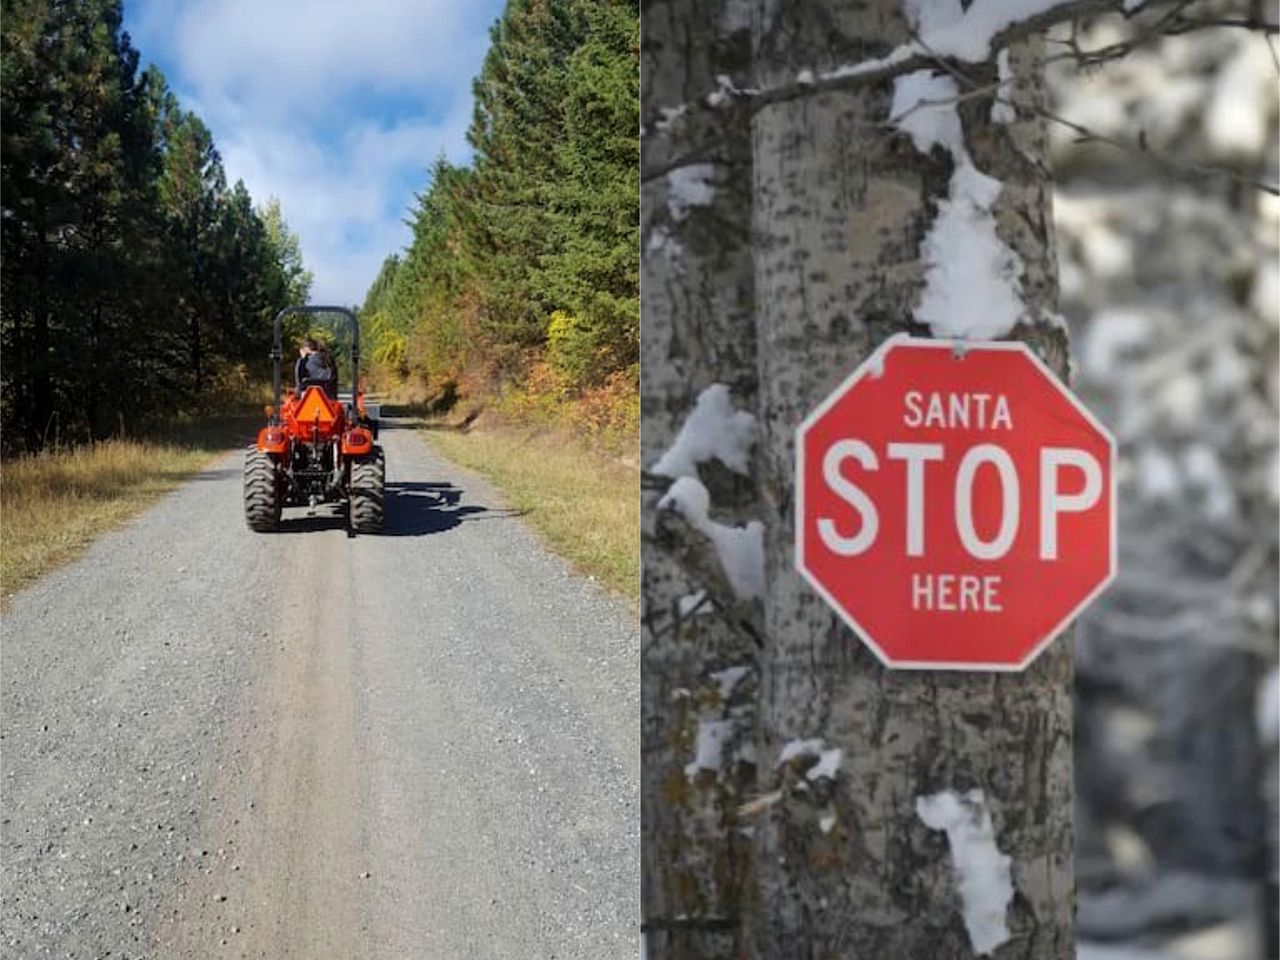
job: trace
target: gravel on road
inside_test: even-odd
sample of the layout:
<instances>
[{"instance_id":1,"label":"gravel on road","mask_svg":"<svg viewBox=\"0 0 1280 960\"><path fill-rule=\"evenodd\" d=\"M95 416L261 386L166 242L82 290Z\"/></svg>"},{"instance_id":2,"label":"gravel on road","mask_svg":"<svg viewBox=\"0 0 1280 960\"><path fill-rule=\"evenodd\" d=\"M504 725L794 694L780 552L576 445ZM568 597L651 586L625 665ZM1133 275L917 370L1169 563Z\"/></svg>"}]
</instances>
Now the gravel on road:
<instances>
[{"instance_id":1,"label":"gravel on road","mask_svg":"<svg viewBox=\"0 0 1280 960\"><path fill-rule=\"evenodd\" d=\"M0 627L0 954L25 958L633 958L638 956L639 814L638 629L634 607L574 573L545 550L485 482L432 454L415 431L391 420L381 434L389 465L386 534L348 538L334 508L286 511L286 528L275 534L251 534L241 515L241 454L233 453L65 567L14 597Z\"/></svg>"}]
</instances>

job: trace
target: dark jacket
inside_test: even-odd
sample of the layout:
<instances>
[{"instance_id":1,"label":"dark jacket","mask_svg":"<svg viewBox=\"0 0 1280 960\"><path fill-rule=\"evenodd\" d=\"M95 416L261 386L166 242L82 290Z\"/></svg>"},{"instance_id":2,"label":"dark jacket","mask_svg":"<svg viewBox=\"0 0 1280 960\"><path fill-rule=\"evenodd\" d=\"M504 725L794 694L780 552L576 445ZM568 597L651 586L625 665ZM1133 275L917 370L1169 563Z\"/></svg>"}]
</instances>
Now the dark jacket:
<instances>
[{"instance_id":1,"label":"dark jacket","mask_svg":"<svg viewBox=\"0 0 1280 960\"><path fill-rule=\"evenodd\" d=\"M295 380L300 393L306 381L313 381L321 385L330 396L336 393L336 372L321 352L314 352L299 358L295 367Z\"/></svg>"}]
</instances>

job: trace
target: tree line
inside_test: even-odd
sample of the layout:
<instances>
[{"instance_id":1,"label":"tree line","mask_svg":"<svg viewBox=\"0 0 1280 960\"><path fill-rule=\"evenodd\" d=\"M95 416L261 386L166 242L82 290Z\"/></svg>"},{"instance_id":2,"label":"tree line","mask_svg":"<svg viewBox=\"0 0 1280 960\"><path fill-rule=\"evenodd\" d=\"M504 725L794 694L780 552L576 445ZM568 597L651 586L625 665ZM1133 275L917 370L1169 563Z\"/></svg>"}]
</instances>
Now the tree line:
<instances>
[{"instance_id":1,"label":"tree line","mask_svg":"<svg viewBox=\"0 0 1280 960\"><path fill-rule=\"evenodd\" d=\"M5 96L0 101L0 244L0 350L3 356L0 421L5 454L39 450L54 440L79 441L103 438L143 419L210 402L268 352L271 317L285 304L306 301L311 279L277 201L256 207L242 180L229 186L212 134L197 115L184 109L154 64L139 71L139 53L123 30L121 0L4 0L0 71Z\"/></svg>"},{"instance_id":2,"label":"tree line","mask_svg":"<svg viewBox=\"0 0 1280 960\"><path fill-rule=\"evenodd\" d=\"M475 114L467 138L475 154L469 166L437 160L411 214L412 242L406 252L389 256L366 296L360 318L373 347L374 373L392 381L418 380L446 398L466 389L491 390L503 384L550 385L567 394L624 383L633 397L638 376L639 334L638 230L639 18L636 0L511 0L491 32L491 45L474 86Z\"/></svg>"}]
</instances>

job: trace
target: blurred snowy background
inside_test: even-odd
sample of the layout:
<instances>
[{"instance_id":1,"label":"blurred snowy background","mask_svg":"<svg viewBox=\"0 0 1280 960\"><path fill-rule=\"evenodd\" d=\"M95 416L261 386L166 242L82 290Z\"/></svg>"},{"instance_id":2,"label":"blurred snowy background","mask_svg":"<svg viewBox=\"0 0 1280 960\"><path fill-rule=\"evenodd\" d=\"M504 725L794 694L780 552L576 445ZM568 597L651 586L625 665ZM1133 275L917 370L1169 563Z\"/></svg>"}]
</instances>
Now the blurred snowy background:
<instances>
[{"instance_id":1,"label":"blurred snowy background","mask_svg":"<svg viewBox=\"0 0 1280 960\"><path fill-rule=\"evenodd\" d=\"M1120 59L1083 70L1060 41L1049 43L1052 111L1105 137L1146 145L1148 157L1053 127L1053 155L1063 311L1072 327L1078 360L1076 388L1114 431L1120 446L1120 571L1116 583L1078 626L1077 734L1079 931L1081 960L1253 960L1276 957L1276 807L1280 696L1277 686L1277 551L1280 493L1277 423L1280 327L1280 199L1225 175L1203 175L1187 167L1208 166L1275 183L1278 163L1277 120L1280 67L1272 37L1240 28L1214 28L1146 42ZM1124 42L1134 33L1117 18L1106 18L1075 37L1082 50ZM1225 6L1197 3L1187 15L1276 19L1275 3Z\"/></svg>"}]
</instances>

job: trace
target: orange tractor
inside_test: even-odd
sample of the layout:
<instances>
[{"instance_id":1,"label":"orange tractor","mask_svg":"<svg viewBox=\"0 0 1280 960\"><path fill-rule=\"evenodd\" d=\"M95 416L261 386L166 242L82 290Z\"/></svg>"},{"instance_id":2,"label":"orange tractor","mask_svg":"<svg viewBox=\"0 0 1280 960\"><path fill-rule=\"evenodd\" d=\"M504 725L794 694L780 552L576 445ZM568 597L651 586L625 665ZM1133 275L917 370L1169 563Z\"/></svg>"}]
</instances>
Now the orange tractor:
<instances>
[{"instance_id":1,"label":"orange tractor","mask_svg":"<svg viewBox=\"0 0 1280 960\"><path fill-rule=\"evenodd\" d=\"M275 318L272 356L274 367L274 405L267 408L269 424L259 431L256 444L247 451L244 472L244 509L249 528L268 533L280 527L282 507L344 503L348 534L380 532L384 521L385 459L376 442L377 424L369 418L359 386L359 324L354 312L342 307L295 306L285 308ZM281 372L281 339L283 318L291 314L338 314L349 320L352 392L346 397L338 391L336 379L326 383L303 379L282 403Z\"/></svg>"}]
</instances>

